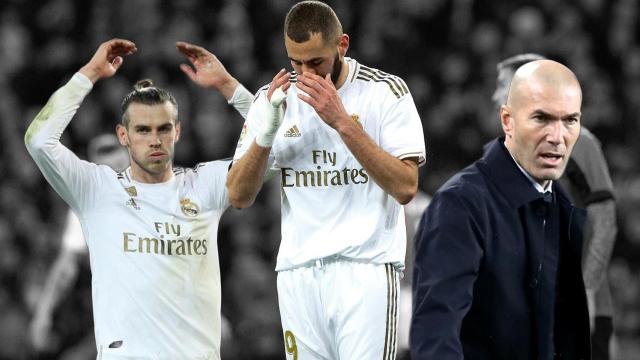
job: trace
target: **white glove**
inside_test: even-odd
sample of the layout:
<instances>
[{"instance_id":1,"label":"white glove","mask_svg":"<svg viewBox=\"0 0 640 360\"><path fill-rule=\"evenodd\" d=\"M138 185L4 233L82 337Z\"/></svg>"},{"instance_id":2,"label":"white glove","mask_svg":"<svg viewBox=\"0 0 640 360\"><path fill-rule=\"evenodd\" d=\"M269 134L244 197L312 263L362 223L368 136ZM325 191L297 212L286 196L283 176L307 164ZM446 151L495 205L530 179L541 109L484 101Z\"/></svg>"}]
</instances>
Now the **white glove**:
<instances>
[{"instance_id":1,"label":"white glove","mask_svg":"<svg viewBox=\"0 0 640 360\"><path fill-rule=\"evenodd\" d=\"M265 117L260 130L255 139L257 145L267 148L272 146L276 135L284 117L284 108L282 104L286 98L286 95L280 86L272 93L270 102L265 102L264 109Z\"/></svg>"}]
</instances>

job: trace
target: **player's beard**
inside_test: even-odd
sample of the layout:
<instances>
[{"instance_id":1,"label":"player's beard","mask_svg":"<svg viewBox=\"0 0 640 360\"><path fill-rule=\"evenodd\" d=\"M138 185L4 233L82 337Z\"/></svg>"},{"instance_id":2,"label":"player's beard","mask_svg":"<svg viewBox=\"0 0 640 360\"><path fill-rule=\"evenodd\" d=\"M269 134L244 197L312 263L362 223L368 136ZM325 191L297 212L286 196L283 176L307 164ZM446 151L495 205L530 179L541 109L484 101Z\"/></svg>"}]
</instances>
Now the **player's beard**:
<instances>
[{"instance_id":1,"label":"player's beard","mask_svg":"<svg viewBox=\"0 0 640 360\"><path fill-rule=\"evenodd\" d=\"M331 74L331 79L334 85L336 84L340 75L342 68L342 62L341 60L338 52L336 52L336 55L334 61L333 68Z\"/></svg>"}]
</instances>

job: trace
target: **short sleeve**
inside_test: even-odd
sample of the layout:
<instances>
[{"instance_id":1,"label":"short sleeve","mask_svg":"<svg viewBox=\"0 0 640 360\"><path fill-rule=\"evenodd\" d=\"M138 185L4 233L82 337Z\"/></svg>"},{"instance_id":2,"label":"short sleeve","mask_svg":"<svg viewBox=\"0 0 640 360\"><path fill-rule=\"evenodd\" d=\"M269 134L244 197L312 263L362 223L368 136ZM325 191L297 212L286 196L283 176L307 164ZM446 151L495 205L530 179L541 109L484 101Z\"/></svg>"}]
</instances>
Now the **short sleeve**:
<instances>
[{"instance_id":1,"label":"short sleeve","mask_svg":"<svg viewBox=\"0 0 640 360\"><path fill-rule=\"evenodd\" d=\"M415 157L419 159L419 166L425 165L426 159L425 143L421 121L412 97L410 93L408 93L399 98L394 97L387 111L383 114L381 134L381 148L390 154L400 159Z\"/></svg>"},{"instance_id":2,"label":"short sleeve","mask_svg":"<svg viewBox=\"0 0 640 360\"><path fill-rule=\"evenodd\" d=\"M204 193L200 194L204 199L208 200L211 207L215 209L226 209L229 205L229 200L226 185L226 181L228 172L231 162L229 159L209 162L201 163L196 166L196 172L198 177L197 188Z\"/></svg>"},{"instance_id":3,"label":"short sleeve","mask_svg":"<svg viewBox=\"0 0 640 360\"><path fill-rule=\"evenodd\" d=\"M228 104L233 106L241 115L245 120L253 101L253 95L240 83L236 88L232 96L228 101Z\"/></svg>"}]
</instances>

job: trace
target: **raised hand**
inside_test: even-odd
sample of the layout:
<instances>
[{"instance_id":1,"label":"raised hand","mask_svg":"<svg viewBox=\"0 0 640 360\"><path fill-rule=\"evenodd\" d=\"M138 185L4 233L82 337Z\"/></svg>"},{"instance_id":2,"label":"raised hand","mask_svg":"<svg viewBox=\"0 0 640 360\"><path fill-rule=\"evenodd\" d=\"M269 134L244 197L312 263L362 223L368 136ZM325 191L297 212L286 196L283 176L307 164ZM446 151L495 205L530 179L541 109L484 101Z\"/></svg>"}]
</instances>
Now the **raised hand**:
<instances>
[{"instance_id":1,"label":"raised hand","mask_svg":"<svg viewBox=\"0 0 640 360\"><path fill-rule=\"evenodd\" d=\"M79 70L79 72L88 77L94 84L100 79L110 77L114 75L123 63L123 57L135 53L137 49L135 44L128 40L115 38L101 44L94 55L88 63Z\"/></svg>"},{"instance_id":2,"label":"raised hand","mask_svg":"<svg viewBox=\"0 0 640 360\"><path fill-rule=\"evenodd\" d=\"M180 41L176 43L176 49L188 59L192 66L185 64L181 64L180 68L192 81L200 86L207 88L214 88L221 92L226 99L230 99L239 83L235 78L231 76L216 56L204 48L190 43Z\"/></svg>"},{"instance_id":3,"label":"raised hand","mask_svg":"<svg viewBox=\"0 0 640 360\"><path fill-rule=\"evenodd\" d=\"M290 72L288 72L283 68L275 75L270 84L267 94L267 99L271 102L272 95L276 89L281 88L284 93L289 89L290 85L289 81L291 76Z\"/></svg>"},{"instance_id":4,"label":"raised hand","mask_svg":"<svg viewBox=\"0 0 640 360\"><path fill-rule=\"evenodd\" d=\"M278 130L283 121L286 104L285 102L286 96L285 92L291 86L289 81L291 74L283 69L276 74L271 83L267 95L267 100L264 105L262 126L255 139L257 145L266 148L271 147L274 141Z\"/></svg>"},{"instance_id":5,"label":"raised hand","mask_svg":"<svg viewBox=\"0 0 640 360\"><path fill-rule=\"evenodd\" d=\"M298 94L298 97L303 101L312 106L321 119L330 126L335 129L341 124L352 123L351 117L346 111L334 85L331 79L331 74L327 74L325 78L311 73L306 72L297 76L297 87L306 94Z\"/></svg>"}]
</instances>

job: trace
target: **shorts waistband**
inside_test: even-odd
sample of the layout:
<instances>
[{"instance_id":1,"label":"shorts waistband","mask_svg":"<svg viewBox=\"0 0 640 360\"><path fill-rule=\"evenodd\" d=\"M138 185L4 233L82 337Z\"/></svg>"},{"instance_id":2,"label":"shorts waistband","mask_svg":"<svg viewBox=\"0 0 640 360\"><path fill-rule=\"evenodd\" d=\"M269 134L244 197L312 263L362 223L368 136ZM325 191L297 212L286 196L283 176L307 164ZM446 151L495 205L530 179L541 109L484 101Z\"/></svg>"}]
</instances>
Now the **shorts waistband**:
<instances>
[{"instance_id":1,"label":"shorts waistband","mask_svg":"<svg viewBox=\"0 0 640 360\"><path fill-rule=\"evenodd\" d=\"M367 260L353 259L338 255L332 255L327 257L311 260L302 264L301 267L312 267L321 268L329 264L339 262L347 262L364 263L368 264L372 262Z\"/></svg>"},{"instance_id":2,"label":"shorts waistband","mask_svg":"<svg viewBox=\"0 0 640 360\"><path fill-rule=\"evenodd\" d=\"M283 271L289 270L293 270L299 268L309 268L313 267L317 268L321 268L329 264L338 262L355 263L363 264L380 265L385 265L372 262L368 259L363 259L351 258L339 255L331 255L326 257L310 260L306 262L291 268L287 269L283 269ZM401 271L402 269L399 268L398 264L393 264L389 263L397 270Z\"/></svg>"}]
</instances>

